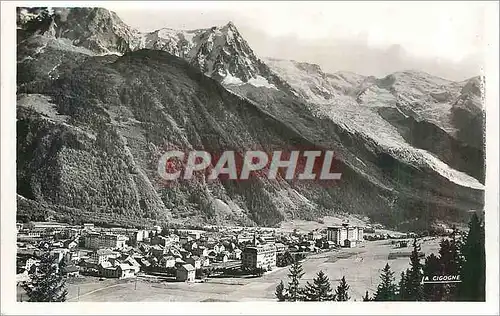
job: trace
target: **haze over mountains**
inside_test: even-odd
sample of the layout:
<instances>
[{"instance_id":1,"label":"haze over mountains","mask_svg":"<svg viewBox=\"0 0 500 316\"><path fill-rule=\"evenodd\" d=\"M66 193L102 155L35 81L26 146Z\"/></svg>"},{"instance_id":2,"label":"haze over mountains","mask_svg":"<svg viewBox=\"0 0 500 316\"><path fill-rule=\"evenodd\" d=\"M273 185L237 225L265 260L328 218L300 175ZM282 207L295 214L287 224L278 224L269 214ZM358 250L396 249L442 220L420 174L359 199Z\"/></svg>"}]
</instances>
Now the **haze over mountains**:
<instances>
[{"instance_id":1,"label":"haze over mountains","mask_svg":"<svg viewBox=\"0 0 500 316\"><path fill-rule=\"evenodd\" d=\"M211 4L195 6L188 3L180 3L159 8L153 12L144 8L128 6L109 6L128 24L146 32L166 27L177 29L201 29L233 21L242 35L258 56L300 61L318 64L326 72L349 71L364 75L383 77L394 72L409 69L419 70L451 80L461 81L480 74L485 59L481 56L484 46L484 22L485 6L478 3L411 3L406 5L397 3L341 2L323 2L312 5L296 2L286 5L280 2L267 4L265 11L255 3L243 3L239 5L223 4L219 5Z\"/></svg>"},{"instance_id":2,"label":"haze over mountains","mask_svg":"<svg viewBox=\"0 0 500 316\"><path fill-rule=\"evenodd\" d=\"M144 34L128 26L114 13L100 8L58 8L45 14L38 10L18 10L18 55L17 150L18 216L37 216L39 210L68 219L137 224L146 221L170 221L200 223L233 223L249 225L275 225L292 218L314 219L331 214L358 214L393 227L406 228L424 228L437 221L460 222L470 209L481 209L483 204L484 162L482 79L477 77L461 82L453 82L415 71L398 72L381 79L344 72L329 74L316 65L295 61L258 58L232 22L206 29L186 31L165 28ZM326 187L316 184L259 178L246 182L218 181L211 184L203 178L193 182L181 181L166 187L158 178L156 164L164 148L201 149L211 151L261 149L268 151L291 147L323 148L335 151L343 177L336 186Z\"/></svg>"}]
</instances>

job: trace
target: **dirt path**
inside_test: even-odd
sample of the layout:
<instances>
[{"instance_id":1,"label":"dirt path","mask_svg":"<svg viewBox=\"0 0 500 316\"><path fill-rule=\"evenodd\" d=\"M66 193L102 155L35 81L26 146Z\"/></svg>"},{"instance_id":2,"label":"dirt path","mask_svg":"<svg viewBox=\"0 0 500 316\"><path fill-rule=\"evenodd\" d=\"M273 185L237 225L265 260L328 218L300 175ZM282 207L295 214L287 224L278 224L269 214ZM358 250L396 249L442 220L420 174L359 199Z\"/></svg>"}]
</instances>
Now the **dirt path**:
<instances>
[{"instance_id":1,"label":"dirt path","mask_svg":"<svg viewBox=\"0 0 500 316\"><path fill-rule=\"evenodd\" d=\"M115 284L107 286L93 290L67 300L68 301L72 301L76 300L77 301L81 298L95 293L100 291L103 290L127 284L128 283L118 283L116 284ZM76 286L78 285L73 285Z\"/></svg>"}]
</instances>

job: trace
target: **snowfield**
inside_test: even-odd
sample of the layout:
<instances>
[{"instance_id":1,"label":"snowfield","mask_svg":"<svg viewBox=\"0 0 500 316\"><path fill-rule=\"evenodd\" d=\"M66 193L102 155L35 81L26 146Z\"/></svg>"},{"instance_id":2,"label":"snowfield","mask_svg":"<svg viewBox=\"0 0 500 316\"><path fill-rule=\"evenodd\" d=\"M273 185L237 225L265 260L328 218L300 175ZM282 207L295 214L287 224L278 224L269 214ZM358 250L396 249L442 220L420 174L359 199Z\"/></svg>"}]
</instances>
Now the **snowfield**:
<instances>
[{"instance_id":1,"label":"snowfield","mask_svg":"<svg viewBox=\"0 0 500 316\"><path fill-rule=\"evenodd\" d=\"M258 59L232 23L230 22L224 26L193 30L177 30L166 28L147 33L135 32L130 46L131 50L148 49L162 50L184 59L197 66L209 77L216 76L222 78L222 83L226 85L242 85L247 83L256 87L277 88L258 72L257 65Z\"/></svg>"},{"instance_id":2,"label":"snowfield","mask_svg":"<svg viewBox=\"0 0 500 316\"><path fill-rule=\"evenodd\" d=\"M308 101L310 109L316 116L327 117L351 133L361 134L366 140L371 140L395 157L400 159L418 168L424 167L432 169L453 183L466 187L483 190L484 186L476 179L463 172L453 169L430 152L412 146L404 139L395 127L383 118L376 112L377 108L383 107L394 108L406 118L408 112L413 112L419 117L424 118L451 133L455 132L450 120L450 110L452 106L452 101L459 97L464 82L458 83L449 81L416 71L408 71L393 74L374 83L374 79L353 75L349 77L322 73L320 66L291 61L272 59L265 60L272 70L282 77ZM337 84L332 84L334 78ZM338 82L344 82L343 87Z\"/></svg>"}]
</instances>

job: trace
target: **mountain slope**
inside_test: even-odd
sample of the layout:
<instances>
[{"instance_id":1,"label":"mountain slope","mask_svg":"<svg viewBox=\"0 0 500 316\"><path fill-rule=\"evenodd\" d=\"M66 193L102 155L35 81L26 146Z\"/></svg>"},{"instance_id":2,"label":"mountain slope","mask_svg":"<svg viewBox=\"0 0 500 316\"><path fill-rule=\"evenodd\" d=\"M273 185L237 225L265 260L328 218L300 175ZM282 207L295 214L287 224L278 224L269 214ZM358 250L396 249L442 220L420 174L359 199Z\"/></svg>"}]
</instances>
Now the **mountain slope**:
<instances>
[{"instance_id":1,"label":"mountain slope","mask_svg":"<svg viewBox=\"0 0 500 316\"><path fill-rule=\"evenodd\" d=\"M263 61L276 73L292 86L300 96L309 102L321 104L326 104L332 102L339 97L356 93L356 89L361 83L370 78L355 74L346 72L339 72L335 74L330 74L324 73L318 65L302 62L283 60L272 58L267 58Z\"/></svg>"},{"instance_id":2,"label":"mountain slope","mask_svg":"<svg viewBox=\"0 0 500 316\"><path fill-rule=\"evenodd\" d=\"M97 54L122 53L130 50L130 46L139 33L128 26L113 12L99 8L53 8L49 11L45 10L37 10L32 14L33 9L27 8L18 8L18 29L29 35L35 34L42 35L53 38L64 38L70 41L73 45L85 48Z\"/></svg>"},{"instance_id":3,"label":"mountain slope","mask_svg":"<svg viewBox=\"0 0 500 316\"><path fill-rule=\"evenodd\" d=\"M282 220L296 218L315 219L326 214L353 213L365 215L390 226L424 228L435 220L459 221L466 217L468 209L482 208L483 188L476 180L452 169L425 151L410 146L394 125L380 117L373 123L373 106L360 105L355 98L364 87L378 80L347 73L317 75L316 80L325 80L325 87L332 90L336 104L308 102L300 86L294 86L273 73L269 75L254 65L258 62L242 63L240 57L251 52L243 45L225 59L220 55L236 44L225 35L234 26L189 32L163 31L147 42L147 36L139 35L121 46L114 36L126 37L125 25L113 26L113 18L103 18L95 32L107 36L89 36L92 41L65 38L66 31L59 25L61 37L47 32L21 33L18 49L18 120L17 177L20 213L27 212L37 203L61 215L78 213L91 218L97 216L109 221L134 221L142 220L276 225ZM239 151L261 148L268 151L295 147L335 150L342 179L336 186L260 178L244 182L223 181L209 182L203 177L191 182L182 181L166 186L158 177L156 170L159 157L166 148L203 149L214 152L232 149ZM203 55L217 61L205 68L191 59L198 47L210 47L209 37L216 48ZM255 84L250 77L262 75L273 87ZM116 54L104 53L94 47L123 50ZM225 77L216 77L213 70L228 69ZM136 50L144 44L161 50ZM369 124L377 124L380 135L375 135ZM179 58L165 52L174 49ZM240 80L226 81L229 75ZM314 71L304 63L302 68ZM93 42L100 45L79 44ZM179 40L188 43L179 46Z\"/></svg>"},{"instance_id":4,"label":"mountain slope","mask_svg":"<svg viewBox=\"0 0 500 316\"><path fill-rule=\"evenodd\" d=\"M420 171L408 163L401 162L362 141L356 134L350 134L330 122L310 117L303 103L277 104L278 109L264 108L236 96L180 59L159 51L139 51L119 57L94 57L77 68L62 74L43 93L49 96L21 95L18 104L18 192L25 197L58 205L133 216L141 215L150 218L187 218L191 221L254 223L272 225L290 216L305 217L332 212L351 212L365 214L391 224L424 219L403 212L394 217L398 203L417 203L425 216L444 216L431 213L436 209L450 211L444 217L460 217L458 210L475 206L473 195L443 178L439 179L430 169ZM203 179L193 182L179 182L175 186L164 187L156 174L156 164L164 146L185 149L194 148L217 152L231 147L240 151L258 147L268 150L293 146L316 146L334 149L341 160L342 183L335 187L259 179L253 182L209 184ZM446 202L445 196L452 196L461 191L462 201ZM311 120L325 129L321 132L311 129Z\"/></svg>"},{"instance_id":5,"label":"mountain slope","mask_svg":"<svg viewBox=\"0 0 500 316\"><path fill-rule=\"evenodd\" d=\"M387 149L410 151L434 165L435 157L451 167L469 175L484 183L483 117L480 98L479 78L473 78L464 82L452 82L420 72L410 71L396 73L380 79L349 74L324 74L317 65L310 65L306 68L303 63L271 59L265 60L275 72L286 80L305 99L312 104L311 110L321 115L326 115L339 124L367 135L377 143ZM467 177L456 173L459 178ZM478 181L470 179L471 184Z\"/></svg>"}]
</instances>

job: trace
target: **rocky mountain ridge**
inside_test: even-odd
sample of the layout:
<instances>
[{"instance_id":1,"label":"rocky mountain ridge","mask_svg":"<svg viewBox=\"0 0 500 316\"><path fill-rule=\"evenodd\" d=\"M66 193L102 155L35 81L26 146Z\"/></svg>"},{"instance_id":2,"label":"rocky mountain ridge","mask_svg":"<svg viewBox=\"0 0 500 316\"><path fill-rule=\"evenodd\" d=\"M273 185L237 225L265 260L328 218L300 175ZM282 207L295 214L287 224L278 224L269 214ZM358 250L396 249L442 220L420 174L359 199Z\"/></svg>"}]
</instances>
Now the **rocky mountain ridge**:
<instances>
[{"instance_id":1,"label":"rocky mountain ridge","mask_svg":"<svg viewBox=\"0 0 500 316\"><path fill-rule=\"evenodd\" d=\"M163 50L184 59L210 77L228 84L239 85L247 83L259 87L275 88L287 85L273 74L269 69L254 53L233 23L229 22L224 26L193 30L176 30L165 28L149 32L140 32L126 25L115 13L102 8L53 8L52 14L40 18L40 14L29 14L26 9L20 9L19 28L23 28L30 20L40 19L43 26L37 30L39 34L53 38L70 40L72 45L85 48L98 54L115 54L120 55L127 52L143 49Z\"/></svg>"},{"instance_id":2,"label":"rocky mountain ridge","mask_svg":"<svg viewBox=\"0 0 500 316\"><path fill-rule=\"evenodd\" d=\"M484 112L481 98L482 94L481 89L483 78L477 77L461 82L453 82L418 71L404 71L392 74L382 78L366 77L350 73L325 74L318 65L267 58L266 62L274 72L283 78L305 99L314 105L313 110L357 131L362 131L370 138L386 148L414 148L416 152L420 149L426 150L451 167L471 176L480 182L484 183Z\"/></svg>"},{"instance_id":3,"label":"rocky mountain ridge","mask_svg":"<svg viewBox=\"0 0 500 316\"><path fill-rule=\"evenodd\" d=\"M400 107L391 103L398 86L388 78L379 79L347 73L323 74L317 66L301 63L294 64L300 77L296 80L258 59L232 24L199 31L176 31L165 29L141 35L131 29L112 13L98 8L54 9L54 14L44 18L24 19L21 13L18 47L18 136L17 167L20 214L29 214L35 205L75 220L75 214L104 218L108 221L135 221L141 220L275 225L284 220L295 218L316 219L323 215L343 213L359 214L393 227L422 228L435 220L462 221L468 210L482 208L483 191L481 183L465 173L454 169L431 153L436 147L433 142L415 145L422 137L411 140L406 116L398 117ZM332 149L337 153L337 162L343 173L341 184L333 187L325 187L312 183L291 183L281 179L274 181L262 179L241 183L225 182L209 183L203 178L193 182L180 182L166 188L158 178L155 165L164 147L220 151L230 149L241 152L253 148L271 149L297 147ZM464 97L457 99L462 124L469 122L470 107L475 105L477 85L470 83L462 88ZM311 76L324 87L302 84ZM442 100L449 97L436 90L433 97ZM313 102L308 96L333 101ZM463 150L452 147L453 156Z\"/></svg>"}]
</instances>

